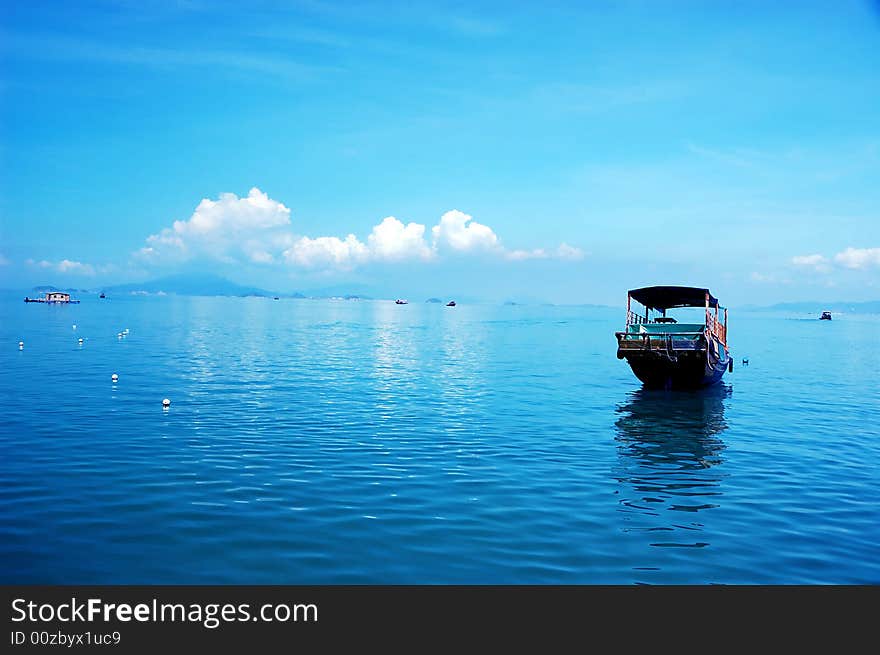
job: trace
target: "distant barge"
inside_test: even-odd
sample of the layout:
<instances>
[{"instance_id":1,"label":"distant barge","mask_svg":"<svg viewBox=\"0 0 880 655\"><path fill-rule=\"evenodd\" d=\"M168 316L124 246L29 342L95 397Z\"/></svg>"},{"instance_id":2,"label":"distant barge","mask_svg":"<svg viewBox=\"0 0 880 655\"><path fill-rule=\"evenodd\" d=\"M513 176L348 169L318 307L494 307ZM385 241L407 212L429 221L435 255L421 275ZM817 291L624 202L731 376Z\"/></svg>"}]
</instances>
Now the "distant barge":
<instances>
[{"instance_id":1,"label":"distant barge","mask_svg":"<svg viewBox=\"0 0 880 655\"><path fill-rule=\"evenodd\" d=\"M26 297L23 302L30 303L59 304L77 304L81 302L78 300L71 300L69 293L57 292L47 292L43 298L32 298Z\"/></svg>"},{"instance_id":2,"label":"distant barge","mask_svg":"<svg viewBox=\"0 0 880 655\"><path fill-rule=\"evenodd\" d=\"M726 370L733 370L733 362L727 346L727 309L720 307L718 300L705 288L669 286L655 286L628 291L626 327L624 331L615 333L618 343L617 358L626 359L634 374L649 388L694 388L705 387L719 382ZM704 323L678 323L674 318L666 316L667 309L679 307L705 307L705 319ZM644 315L633 312L631 306L632 300L644 306ZM718 315L723 308L723 324ZM651 316L652 310L660 315Z\"/></svg>"}]
</instances>

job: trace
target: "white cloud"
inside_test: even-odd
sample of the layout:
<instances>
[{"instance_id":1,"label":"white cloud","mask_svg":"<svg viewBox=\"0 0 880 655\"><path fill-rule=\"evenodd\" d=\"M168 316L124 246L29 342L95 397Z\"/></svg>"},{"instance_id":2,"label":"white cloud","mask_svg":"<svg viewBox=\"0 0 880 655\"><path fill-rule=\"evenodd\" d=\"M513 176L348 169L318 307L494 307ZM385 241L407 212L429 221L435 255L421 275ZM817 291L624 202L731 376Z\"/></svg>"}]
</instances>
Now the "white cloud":
<instances>
[{"instance_id":1,"label":"white cloud","mask_svg":"<svg viewBox=\"0 0 880 655\"><path fill-rule=\"evenodd\" d=\"M826 272L830 270L829 260L821 254L811 254L807 255L795 256L791 258L791 263L799 267L811 268L818 272Z\"/></svg>"},{"instance_id":2,"label":"white cloud","mask_svg":"<svg viewBox=\"0 0 880 655\"><path fill-rule=\"evenodd\" d=\"M472 220L471 216L457 210L451 210L442 215L439 223L432 228L434 247L440 249L447 247L460 252L466 252L478 250L492 250L500 247L499 239L492 229L487 226Z\"/></svg>"},{"instance_id":3,"label":"white cloud","mask_svg":"<svg viewBox=\"0 0 880 655\"><path fill-rule=\"evenodd\" d=\"M791 260L793 264L800 266L816 266L827 262L826 258L820 254L811 254L813 255L794 256Z\"/></svg>"},{"instance_id":4,"label":"white cloud","mask_svg":"<svg viewBox=\"0 0 880 655\"><path fill-rule=\"evenodd\" d=\"M57 270L62 273L68 273L91 276L95 274L95 270L93 266L89 264L84 264L80 262L63 259L57 265Z\"/></svg>"},{"instance_id":5,"label":"white cloud","mask_svg":"<svg viewBox=\"0 0 880 655\"><path fill-rule=\"evenodd\" d=\"M112 269L109 266L99 267L77 261L66 259L55 262L44 260L36 261L30 258L24 261L26 265L47 270L53 270L60 273L78 275L93 276L98 272L106 272Z\"/></svg>"},{"instance_id":6,"label":"white cloud","mask_svg":"<svg viewBox=\"0 0 880 655\"><path fill-rule=\"evenodd\" d=\"M857 248L849 247L834 256L834 261L838 264L847 268L854 269L863 269L875 266L880 267L880 248Z\"/></svg>"},{"instance_id":7,"label":"white cloud","mask_svg":"<svg viewBox=\"0 0 880 655\"><path fill-rule=\"evenodd\" d=\"M880 248L859 248L849 247L830 258L820 254L801 255L792 257L790 261L793 265L812 268L818 272L829 272L832 268L832 264L848 269L859 270L874 267L880 267Z\"/></svg>"},{"instance_id":8,"label":"white cloud","mask_svg":"<svg viewBox=\"0 0 880 655\"><path fill-rule=\"evenodd\" d=\"M330 267L346 270L366 261L369 256L367 247L356 238L352 233L344 241L336 237L320 237L313 239L306 237L302 237L283 253L285 259L288 263L309 268Z\"/></svg>"},{"instance_id":9,"label":"white cloud","mask_svg":"<svg viewBox=\"0 0 880 655\"><path fill-rule=\"evenodd\" d=\"M313 237L294 233L290 209L255 187L244 198L224 192L215 200L205 198L198 205L189 219L174 221L172 225L148 237L144 246L134 254L139 259L152 263L172 262L203 257L231 264L254 263L264 265L285 264L308 268L349 269L372 262L394 262L408 260L432 261L446 252L465 253L486 253L512 260L559 258L570 260L583 259L583 252L564 243L550 251L542 248L507 250L491 227L475 221L471 216L457 210L447 211L431 229L430 243L426 237L428 231L425 225L413 222L405 223L390 215L372 228L364 241L351 233L345 239L335 236Z\"/></svg>"},{"instance_id":10,"label":"white cloud","mask_svg":"<svg viewBox=\"0 0 880 655\"><path fill-rule=\"evenodd\" d=\"M186 259L200 255L206 255L212 258L231 263L244 259L260 263L268 263L275 260L271 253L290 245L292 238L288 230L290 223L290 210L283 204L270 198L254 186L245 198L231 193L222 193L217 200L203 199L187 221L177 220L171 226L147 238L147 245L138 251L138 256L151 261Z\"/></svg>"},{"instance_id":11,"label":"white cloud","mask_svg":"<svg viewBox=\"0 0 880 655\"><path fill-rule=\"evenodd\" d=\"M505 252L505 257L510 260L517 261L536 259L545 259L549 257L549 255L546 250L542 249L526 250L518 249Z\"/></svg>"},{"instance_id":12,"label":"white cloud","mask_svg":"<svg viewBox=\"0 0 880 655\"><path fill-rule=\"evenodd\" d=\"M533 259L560 259L574 261L583 259L585 255L581 249L570 246L565 243L563 243L554 250L548 250L541 248L530 250L513 250L505 251L505 257L510 260L519 261Z\"/></svg>"},{"instance_id":13,"label":"white cloud","mask_svg":"<svg viewBox=\"0 0 880 655\"><path fill-rule=\"evenodd\" d=\"M426 226L412 222L404 226L404 224L393 216L388 216L381 223L373 227L372 231L367 240L370 254L373 259L386 260L401 260L410 258L431 259L435 254L433 249L429 247L424 238Z\"/></svg>"},{"instance_id":14,"label":"white cloud","mask_svg":"<svg viewBox=\"0 0 880 655\"><path fill-rule=\"evenodd\" d=\"M252 262L266 264L273 263L275 259L272 254L263 250L255 250L248 254Z\"/></svg>"}]
</instances>

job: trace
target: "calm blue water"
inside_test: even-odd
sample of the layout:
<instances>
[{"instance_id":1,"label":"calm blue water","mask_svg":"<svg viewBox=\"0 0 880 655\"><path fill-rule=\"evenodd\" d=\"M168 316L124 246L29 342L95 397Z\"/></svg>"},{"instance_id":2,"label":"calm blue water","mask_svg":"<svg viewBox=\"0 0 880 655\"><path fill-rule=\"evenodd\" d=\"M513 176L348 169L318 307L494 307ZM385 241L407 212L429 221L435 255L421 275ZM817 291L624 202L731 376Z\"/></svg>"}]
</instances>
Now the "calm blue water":
<instances>
[{"instance_id":1,"label":"calm blue water","mask_svg":"<svg viewBox=\"0 0 880 655\"><path fill-rule=\"evenodd\" d=\"M626 364L616 359L614 334L625 312L571 307L471 306L222 298L93 298L69 307L26 306L18 295L0 300L0 583L880 583L880 331L875 317L838 316L833 322L732 312L730 332L736 368L716 392L642 392Z\"/></svg>"}]
</instances>

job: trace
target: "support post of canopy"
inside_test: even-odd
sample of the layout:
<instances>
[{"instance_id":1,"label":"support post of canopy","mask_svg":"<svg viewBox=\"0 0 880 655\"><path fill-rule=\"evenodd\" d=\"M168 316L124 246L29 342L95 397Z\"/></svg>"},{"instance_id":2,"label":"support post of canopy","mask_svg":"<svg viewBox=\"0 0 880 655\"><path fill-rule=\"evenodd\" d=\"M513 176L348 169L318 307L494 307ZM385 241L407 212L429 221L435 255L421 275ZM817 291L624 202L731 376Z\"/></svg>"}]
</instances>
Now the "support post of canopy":
<instances>
[{"instance_id":1,"label":"support post of canopy","mask_svg":"<svg viewBox=\"0 0 880 655\"><path fill-rule=\"evenodd\" d=\"M631 296L629 292L627 294L627 309L626 320L626 324L628 327L630 323L631 309Z\"/></svg>"},{"instance_id":2,"label":"support post of canopy","mask_svg":"<svg viewBox=\"0 0 880 655\"><path fill-rule=\"evenodd\" d=\"M724 343L725 347L727 345L726 341L727 335L728 313L727 308L724 308Z\"/></svg>"},{"instance_id":3,"label":"support post of canopy","mask_svg":"<svg viewBox=\"0 0 880 655\"><path fill-rule=\"evenodd\" d=\"M710 319L709 310L709 293L707 290L705 293L705 322L708 328Z\"/></svg>"}]
</instances>

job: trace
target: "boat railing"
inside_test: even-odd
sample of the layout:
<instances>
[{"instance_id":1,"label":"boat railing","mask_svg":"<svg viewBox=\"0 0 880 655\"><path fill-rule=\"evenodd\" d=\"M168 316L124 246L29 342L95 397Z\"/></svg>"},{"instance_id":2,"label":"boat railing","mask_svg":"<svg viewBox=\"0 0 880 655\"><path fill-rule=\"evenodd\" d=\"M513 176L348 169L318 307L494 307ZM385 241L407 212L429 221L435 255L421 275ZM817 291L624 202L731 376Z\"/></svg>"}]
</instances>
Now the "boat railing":
<instances>
[{"instance_id":1,"label":"boat railing","mask_svg":"<svg viewBox=\"0 0 880 655\"><path fill-rule=\"evenodd\" d=\"M726 337L726 326L715 318L716 317L711 313L707 311L706 320L706 332L716 337L722 344L726 345L727 342Z\"/></svg>"},{"instance_id":2,"label":"boat railing","mask_svg":"<svg viewBox=\"0 0 880 655\"><path fill-rule=\"evenodd\" d=\"M646 323L647 321L646 317L638 314L630 310L627 310L626 327L633 324Z\"/></svg>"}]
</instances>

